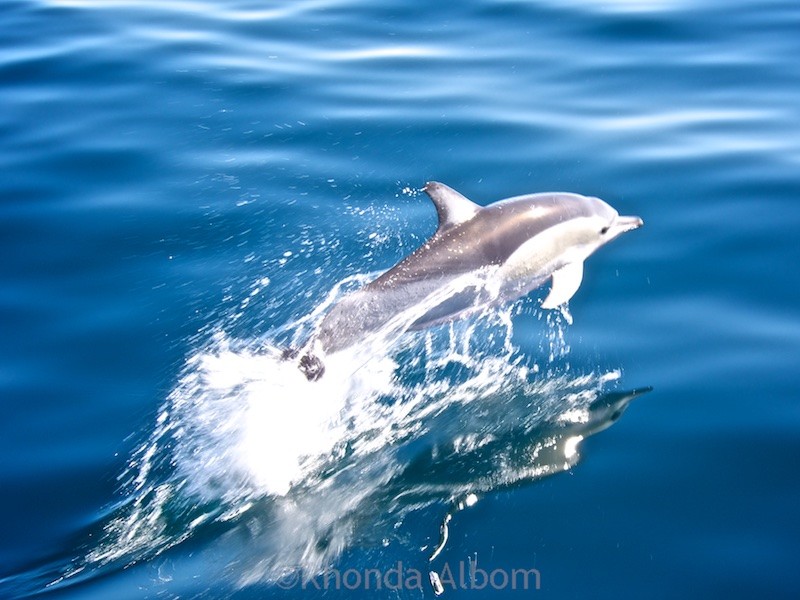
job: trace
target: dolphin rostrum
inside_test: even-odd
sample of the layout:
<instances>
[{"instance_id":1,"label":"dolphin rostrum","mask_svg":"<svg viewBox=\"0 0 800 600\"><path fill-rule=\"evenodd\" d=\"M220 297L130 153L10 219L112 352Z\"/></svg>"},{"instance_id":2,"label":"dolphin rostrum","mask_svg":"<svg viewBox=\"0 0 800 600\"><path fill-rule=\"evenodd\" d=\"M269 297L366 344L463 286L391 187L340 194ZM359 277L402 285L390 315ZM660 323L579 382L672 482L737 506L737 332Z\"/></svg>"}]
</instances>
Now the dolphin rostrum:
<instances>
[{"instance_id":1,"label":"dolphin rostrum","mask_svg":"<svg viewBox=\"0 0 800 600\"><path fill-rule=\"evenodd\" d=\"M340 351L381 330L402 315L397 332L427 327L461 318L490 306L517 299L551 280L551 290L540 306L549 310L561 306L575 294L582 280L584 260L600 247L623 233L640 227L644 222L637 216L623 216L602 200L573 193L540 193L513 197L482 207L442 183L430 182L423 188L432 200L438 215L438 229L422 246L366 286L347 295L332 307L303 351L299 365L309 380L317 380L325 372L321 356Z\"/></svg>"}]
</instances>

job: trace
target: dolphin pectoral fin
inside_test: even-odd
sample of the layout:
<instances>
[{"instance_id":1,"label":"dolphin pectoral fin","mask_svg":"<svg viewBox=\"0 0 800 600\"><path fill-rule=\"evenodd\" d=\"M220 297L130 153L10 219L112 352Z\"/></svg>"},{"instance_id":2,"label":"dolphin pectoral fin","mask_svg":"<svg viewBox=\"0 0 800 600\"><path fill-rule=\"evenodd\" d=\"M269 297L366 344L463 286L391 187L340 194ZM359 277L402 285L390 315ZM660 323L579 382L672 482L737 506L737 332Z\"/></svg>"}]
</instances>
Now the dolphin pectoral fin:
<instances>
[{"instance_id":1,"label":"dolphin pectoral fin","mask_svg":"<svg viewBox=\"0 0 800 600\"><path fill-rule=\"evenodd\" d=\"M477 214L481 207L471 201L455 190L444 184L433 181L427 183L423 189L428 194L435 206L438 217L438 231L469 220Z\"/></svg>"},{"instance_id":2,"label":"dolphin pectoral fin","mask_svg":"<svg viewBox=\"0 0 800 600\"><path fill-rule=\"evenodd\" d=\"M579 288L582 281L583 273L583 262L575 262L566 265L553 273L551 290L540 306L545 309L553 309L569 301Z\"/></svg>"}]
</instances>

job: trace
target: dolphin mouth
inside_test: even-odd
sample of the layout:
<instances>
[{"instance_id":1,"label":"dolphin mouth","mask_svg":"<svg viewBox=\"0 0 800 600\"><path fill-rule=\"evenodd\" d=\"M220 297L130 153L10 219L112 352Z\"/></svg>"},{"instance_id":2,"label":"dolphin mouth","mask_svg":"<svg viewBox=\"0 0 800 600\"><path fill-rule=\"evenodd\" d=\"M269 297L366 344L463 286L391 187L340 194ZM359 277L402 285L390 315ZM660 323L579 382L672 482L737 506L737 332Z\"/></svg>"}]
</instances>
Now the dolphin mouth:
<instances>
[{"instance_id":1,"label":"dolphin mouth","mask_svg":"<svg viewBox=\"0 0 800 600\"><path fill-rule=\"evenodd\" d=\"M614 221L612 227L615 236L630 231L634 230L644 225L642 218L635 216L618 216Z\"/></svg>"}]
</instances>

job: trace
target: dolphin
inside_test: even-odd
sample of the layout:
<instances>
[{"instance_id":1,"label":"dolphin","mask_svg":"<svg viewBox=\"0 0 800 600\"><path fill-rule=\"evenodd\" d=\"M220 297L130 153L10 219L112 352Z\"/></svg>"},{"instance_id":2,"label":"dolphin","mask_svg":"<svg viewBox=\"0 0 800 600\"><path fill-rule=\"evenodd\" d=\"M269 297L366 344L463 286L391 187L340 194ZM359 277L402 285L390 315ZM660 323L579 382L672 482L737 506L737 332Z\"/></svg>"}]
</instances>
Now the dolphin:
<instances>
[{"instance_id":1,"label":"dolphin","mask_svg":"<svg viewBox=\"0 0 800 600\"><path fill-rule=\"evenodd\" d=\"M563 192L538 193L508 198L482 207L445 184L433 181L422 188L432 200L438 216L438 227L434 234L416 250L367 285L347 295L330 309L302 351L287 351L286 358L300 357L299 366L309 380L319 379L325 371L322 357L345 349L392 324L398 328L397 333L429 327L464 317L489 307L514 300L551 281L551 287L540 307L552 310L568 302L580 287L585 259L601 246L621 235L644 225L639 216L620 216L616 210L598 198Z\"/></svg>"}]
</instances>

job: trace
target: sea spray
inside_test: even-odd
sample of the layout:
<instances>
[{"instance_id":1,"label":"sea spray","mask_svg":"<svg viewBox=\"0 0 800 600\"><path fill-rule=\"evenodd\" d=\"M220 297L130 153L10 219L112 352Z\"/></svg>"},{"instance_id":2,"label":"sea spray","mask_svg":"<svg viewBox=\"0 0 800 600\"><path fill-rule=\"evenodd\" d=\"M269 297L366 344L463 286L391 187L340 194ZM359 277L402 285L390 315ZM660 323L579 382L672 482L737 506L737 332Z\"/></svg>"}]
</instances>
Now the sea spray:
<instances>
[{"instance_id":1,"label":"sea spray","mask_svg":"<svg viewBox=\"0 0 800 600\"><path fill-rule=\"evenodd\" d=\"M283 345L267 337L238 340L225 333L224 323L187 359L183 373L159 412L151 434L132 455L124 477L124 499L104 523L104 535L66 575L113 568L152 558L213 528L220 540L236 539L237 557L230 575L232 586L274 581L295 570L306 578L330 568L345 549L361 539L391 540L394 525L422 506L445 503L455 506L466 498L568 468L573 462L564 459L560 430L576 422L588 421L587 410L619 373L576 373L561 367L539 368L562 363L570 350L565 340L568 314L543 321L541 356L526 357L512 342L514 306L490 310L476 317L423 332L397 336L425 305L394 318L361 345L326 357L326 375L319 381L309 383L293 362L282 359ZM281 330L300 342L315 326L327 308L367 277L357 276L341 281L316 310ZM467 277L457 285L475 285Z\"/></svg>"}]
</instances>

